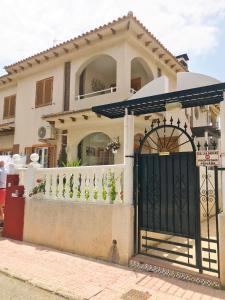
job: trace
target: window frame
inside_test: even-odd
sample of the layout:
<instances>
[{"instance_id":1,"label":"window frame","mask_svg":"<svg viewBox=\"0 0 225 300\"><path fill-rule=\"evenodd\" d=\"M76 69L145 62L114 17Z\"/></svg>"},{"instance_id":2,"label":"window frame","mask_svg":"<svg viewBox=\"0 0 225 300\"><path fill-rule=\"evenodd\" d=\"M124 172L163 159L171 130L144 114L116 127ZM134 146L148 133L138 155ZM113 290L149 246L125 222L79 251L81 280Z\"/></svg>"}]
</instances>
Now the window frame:
<instances>
[{"instance_id":1,"label":"window frame","mask_svg":"<svg viewBox=\"0 0 225 300\"><path fill-rule=\"evenodd\" d=\"M54 76L52 76L47 78L46 78L36 81L36 85L35 100L35 108L36 108L52 105L53 97L53 88ZM52 81L51 92L51 98L50 102L45 102L46 94L46 83L49 79L50 80ZM37 85L42 82L43 82L42 93L42 101L40 103L37 101L38 97L37 92Z\"/></svg>"},{"instance_id":2,"label":"window frame","mask_svg":"<svg viewBox=\"0 0 225 300\"><path fill-rule=\"evenodd\" d=\"M5 96L4 98L3 111L3 120L8 119L15 118L16 102L16 94L12 94L14 95ZM14 114L10 114L12 103L12 99L15 99L14 102L15 100L14 105ZM7 99L9 102L8 107L7 114L5 114L6 102Z\"/></svg>"}]
</instances>

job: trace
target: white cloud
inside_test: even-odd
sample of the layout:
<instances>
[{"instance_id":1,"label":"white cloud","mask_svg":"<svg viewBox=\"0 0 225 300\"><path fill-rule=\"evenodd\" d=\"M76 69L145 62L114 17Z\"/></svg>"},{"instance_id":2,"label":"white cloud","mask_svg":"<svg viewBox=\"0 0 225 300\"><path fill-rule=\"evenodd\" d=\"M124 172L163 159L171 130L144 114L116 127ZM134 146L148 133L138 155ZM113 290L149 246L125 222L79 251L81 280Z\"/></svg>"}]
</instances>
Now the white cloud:
<instances>
[{"instance_id":1,"label":"white cloud","mask_svg":"<svg viewBox=\"0 0 225 300\"><path fill-rule=\"evenodd\" d=\"M5 65L9 64L52 46L54 39L61 40L66 40L108 22L125 14L131 9L137 17L151 31L168 47L170 51L176 54L183 52L187 52L193 56L206 55L217 47L219 40L220 29L219 25L225 14L225 0L172 0L168 1L162 0L82 0L48 0L44 1L32 0L1 0L0 5L0 69Z\"/></svg>"}]
</instances>

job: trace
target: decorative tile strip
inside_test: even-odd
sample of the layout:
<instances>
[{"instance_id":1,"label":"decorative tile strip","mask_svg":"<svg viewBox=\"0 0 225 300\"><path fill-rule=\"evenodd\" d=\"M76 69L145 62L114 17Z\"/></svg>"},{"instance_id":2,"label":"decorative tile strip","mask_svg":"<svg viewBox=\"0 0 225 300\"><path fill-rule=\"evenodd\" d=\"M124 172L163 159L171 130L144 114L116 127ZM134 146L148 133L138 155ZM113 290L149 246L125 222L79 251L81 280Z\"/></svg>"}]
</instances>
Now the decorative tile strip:
<instances>
[{"instance_id":1,"label":"decorative tile strip","mask_svg":"<svg viewBox=\"0 0 225 300\"><path fill-rule=\"evenodd\" d=\"M193 275L183 272L167 269L162 267L149 264L147 264L141 263L137 261L131 260L129 264L129 267L135 271L140 271L151 272L163 275L169 277L178 279L194 283L205 286L216 288L220 288L220 283L217 281L199 277L197 275Z\"/></svg>"}]
</instances>

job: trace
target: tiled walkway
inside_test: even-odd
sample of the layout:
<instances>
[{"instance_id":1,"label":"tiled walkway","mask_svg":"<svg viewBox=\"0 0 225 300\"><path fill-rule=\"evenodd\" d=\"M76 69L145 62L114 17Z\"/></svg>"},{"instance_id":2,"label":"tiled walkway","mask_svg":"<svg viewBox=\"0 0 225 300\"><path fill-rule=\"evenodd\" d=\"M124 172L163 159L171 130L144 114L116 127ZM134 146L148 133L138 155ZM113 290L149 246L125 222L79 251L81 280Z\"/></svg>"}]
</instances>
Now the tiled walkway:
<instances>
[{"instance_id":1,"label":"tiled walkway","mask_svg":"<svg viewBox=\"0 0 225 300\"><path fill-rule=\"evenodd\" d=\"M97 261L80 257L69 253L64 253L44 247L19 242L1 238L0 241L0 270L21 279L29 281L33 284L58 293L67 297L74 299L102 299L106 300L117 299L129 300L166 299L166 300L173 299L208 299L225 299L225 292L204 287L170 278L161 277L151 273L143 273L135 272L126 268Z\"/></svg>"}]
</instances>

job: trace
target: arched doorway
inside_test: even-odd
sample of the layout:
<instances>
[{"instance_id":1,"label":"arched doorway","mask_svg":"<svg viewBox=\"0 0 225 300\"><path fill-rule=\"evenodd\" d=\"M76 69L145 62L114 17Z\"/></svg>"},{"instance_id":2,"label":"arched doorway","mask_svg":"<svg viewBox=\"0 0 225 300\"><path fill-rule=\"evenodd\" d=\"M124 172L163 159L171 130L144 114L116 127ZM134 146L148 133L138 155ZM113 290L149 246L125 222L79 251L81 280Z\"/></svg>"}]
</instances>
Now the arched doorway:
<instances>
[{"instance_id":1,"label":"arched doorway","mask_svg":"<svg viewBox=\"0 0 225 300\"><path fill-rule=\"evenodd\" d=\"M137 58L139 57L135 58L131 61L131 89L132 89L136 92L149 82L153 80L154 78L153 74L151 70L145 61L141 58Z\"/></svg>"},{"instance_id":2,"label":"arched doorway","mask_svg":"<svg viewBox=\"0 0 225 300\"><path fill-rule=\"evenodd\" d=\"M111 141L109 137L105 134L101 132L98 132L88 135L82 139L78 146L78 159L80 159L82 165L106 165L113 164L114 162L114 157L111 151L106 150L107 144Z\"/></svg>"}]
</instances>

